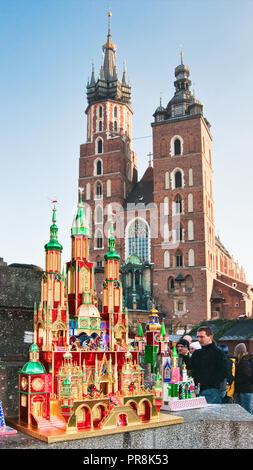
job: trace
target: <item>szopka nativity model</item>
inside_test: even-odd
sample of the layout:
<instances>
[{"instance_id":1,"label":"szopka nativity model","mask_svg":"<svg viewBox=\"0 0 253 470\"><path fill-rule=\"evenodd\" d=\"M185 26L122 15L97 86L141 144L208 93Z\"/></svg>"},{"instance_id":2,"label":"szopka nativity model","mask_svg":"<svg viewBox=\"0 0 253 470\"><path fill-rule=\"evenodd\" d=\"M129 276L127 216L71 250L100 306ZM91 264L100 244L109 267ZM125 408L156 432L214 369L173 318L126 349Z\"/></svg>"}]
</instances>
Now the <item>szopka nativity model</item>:
<instances>
[{"instance_id":1,"label":"szopka nativity model","mask_svg":"<svg viewBox=\"0 0 253 470\"><path fill-rule=\"evenodd\" d=\"M183 418L160 414L162 387L159 375L152 391L144 389L144 372L138 362L138 351L130 351L128 343L128 311L122 308L122 287L119 278L119 256L115 250L115 239L112 226L109 241L109 251L104 255L105 263L105 279L103 283L103 307L101 315L97 307L97 300L94 284L94 266L89 260L89 231L86 222L81 195L71 231L72 245L72 260L67 263L66 276L61 271L61 258L62 246L58 241L55 208L53 210L52 224L50 228L50 241L45 245L46 259L46 267L42 281L41 302L34 312L34 343L29 350L30 358L19 373L19 418L17 423L11 422L16 428L42 440L50 442L91 436L157 426L167 425L182 422Z\"/></svg>"}]
</instances>

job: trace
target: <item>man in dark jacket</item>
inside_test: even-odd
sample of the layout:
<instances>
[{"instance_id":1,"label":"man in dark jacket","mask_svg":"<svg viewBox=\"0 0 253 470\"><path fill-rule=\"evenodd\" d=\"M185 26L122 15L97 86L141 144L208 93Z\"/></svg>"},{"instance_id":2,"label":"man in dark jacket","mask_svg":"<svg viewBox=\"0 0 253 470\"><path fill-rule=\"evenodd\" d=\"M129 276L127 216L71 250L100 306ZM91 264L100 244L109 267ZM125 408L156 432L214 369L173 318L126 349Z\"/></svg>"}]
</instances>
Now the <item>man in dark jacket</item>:
<instances>
[{"instance_id":1,"label":"man in dark jacket","mask_svg":"<svg viewBox=\"0 0 253 470\"><path fill-rule=\"evenodd\" d=\"M197 338L202 348L195 351L191 358L191 362L190 367L192 371L192 375L194 379L195 385L199 385L200 389L200 395L205 396L207 403L219 404L222 403L220 392L220 385L226 376L226 362L223 354L213 342L213 331L207 326L203 326L198 329L197 334Z\"/></svg>"}]
</instances>

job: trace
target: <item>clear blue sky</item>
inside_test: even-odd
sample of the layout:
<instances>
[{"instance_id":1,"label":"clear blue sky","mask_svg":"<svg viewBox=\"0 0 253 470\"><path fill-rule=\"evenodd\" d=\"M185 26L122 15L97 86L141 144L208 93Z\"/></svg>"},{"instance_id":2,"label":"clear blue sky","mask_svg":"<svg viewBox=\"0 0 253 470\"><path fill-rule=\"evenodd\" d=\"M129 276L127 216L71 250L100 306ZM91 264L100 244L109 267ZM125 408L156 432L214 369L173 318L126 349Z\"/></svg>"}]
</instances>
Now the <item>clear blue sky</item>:
<instances>
[{"instance_id":1,"label":"clear blue sky","mask_svg":"<svg viewBox=\"0 0 253 470\"><path fill-rule=\"evenodd\" d=\"M44 267L44 244L48 241L51 216L51 199L58 199L57 219L60 242L64 245L63 261L67 261L70 255L70 230L77 197L79 145L86 141L86 85L93 60L97 71L101 64L102 46L105 42L107 31L107 13L110 6L112 13L112 37L117 46L117 62L120 78L124 59L132 86L132 105L134 112L134 149L138 154L139 176L143 174L148 162L147 152L152 151L152 138L138 139L144 136L151 136L152 115L159 102L160 92L165 106L173 94L174 68L179 64L181 44L184 52L184 62L190 67L191 79L195 84L196 96L204 105L204 114L212 125L213 147L215 216L216 232L230 253L244 266L248 281L253 283L253 259L252 236L253 228L252 205L253 182L252 127L253 99L252 86L253 0L109 0L0 0L0 151L1 160L0 255L9 263L17 262L34 264Z\"/></svg>"}]
</instances>

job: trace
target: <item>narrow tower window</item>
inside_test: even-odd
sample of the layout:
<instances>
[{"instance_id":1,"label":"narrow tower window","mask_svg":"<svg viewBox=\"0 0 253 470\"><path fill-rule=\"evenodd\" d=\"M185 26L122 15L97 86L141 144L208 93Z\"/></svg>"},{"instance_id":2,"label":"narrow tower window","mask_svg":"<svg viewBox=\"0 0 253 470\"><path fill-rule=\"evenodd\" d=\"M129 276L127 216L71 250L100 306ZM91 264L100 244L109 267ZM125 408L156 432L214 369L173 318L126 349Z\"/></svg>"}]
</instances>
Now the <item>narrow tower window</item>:
<instances>
[{"instance_id":1,"label":"narrow tower window","mask_svg":"<svg viewBox=\"0 0 253 470\"><path fill-rule=\"evenodd\" d=\"M181 143L179 139L176 139L174 143L174 155L181 155Z\"/></svg>"},{"instance_id":2,"label":"narrow tower window","mask_svg":"<svg viewBox=\"0 0 253 470\"><path fill-rule=\"evenodd\" d=\"M99 139L97 143L97 153L102 153L103 151L103 143L101 139Z\"/></svg>"},{"instance_id":3,"label":"narrow tower window","mask_svg":"<svg viewBox=\"0 0 253 470\"><path fill-rule=\"evenodd\" d=\"M102 106L99 106L99 117L102 118L103 116L103 110Z\"/></svg>"},{"instance_id":4,"label":"narrow tower window","mask_svg":"<svg viewBox=\"0 0 253 470\"><path fill-rule=\"evenodd\" d=\"M180 171L177 171L175 175L175 187L177 188L181 188L182 186L182 175Z\"/></svg>"},{"instance_id":5,"label":"narrow tower window","mask_svg":"<svg viewBox=\"0 0 253 470\"><path fill-rule=\"evenodd\" d=\"M96 164L96 175L101 175L102 173L102 164L101 160L98 160Z\"/></svg>"}]
</instances>

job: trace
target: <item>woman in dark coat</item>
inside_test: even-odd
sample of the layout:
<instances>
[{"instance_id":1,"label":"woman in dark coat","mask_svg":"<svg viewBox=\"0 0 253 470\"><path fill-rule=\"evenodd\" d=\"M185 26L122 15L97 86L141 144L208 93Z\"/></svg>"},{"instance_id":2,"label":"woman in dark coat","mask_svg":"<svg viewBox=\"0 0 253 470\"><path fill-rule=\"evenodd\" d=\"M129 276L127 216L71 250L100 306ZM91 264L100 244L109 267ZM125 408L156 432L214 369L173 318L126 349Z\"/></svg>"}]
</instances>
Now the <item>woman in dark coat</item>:
<instances>
[{"instance_id":1,"label":"woman in dark coat","mask_svg":"<svg viewBox=\"0 0 253 470\"><path fill-rule=\"evenodd\" d=\"M240 343L235 347L234 354L236 356L237 360L235 376L235 391L237 402L247 411L251 414L253 414L252 405L253 393L252 366L251 362L253 359L253 354L249 354L244 343Z\"/></svg>"}]
</instances>

